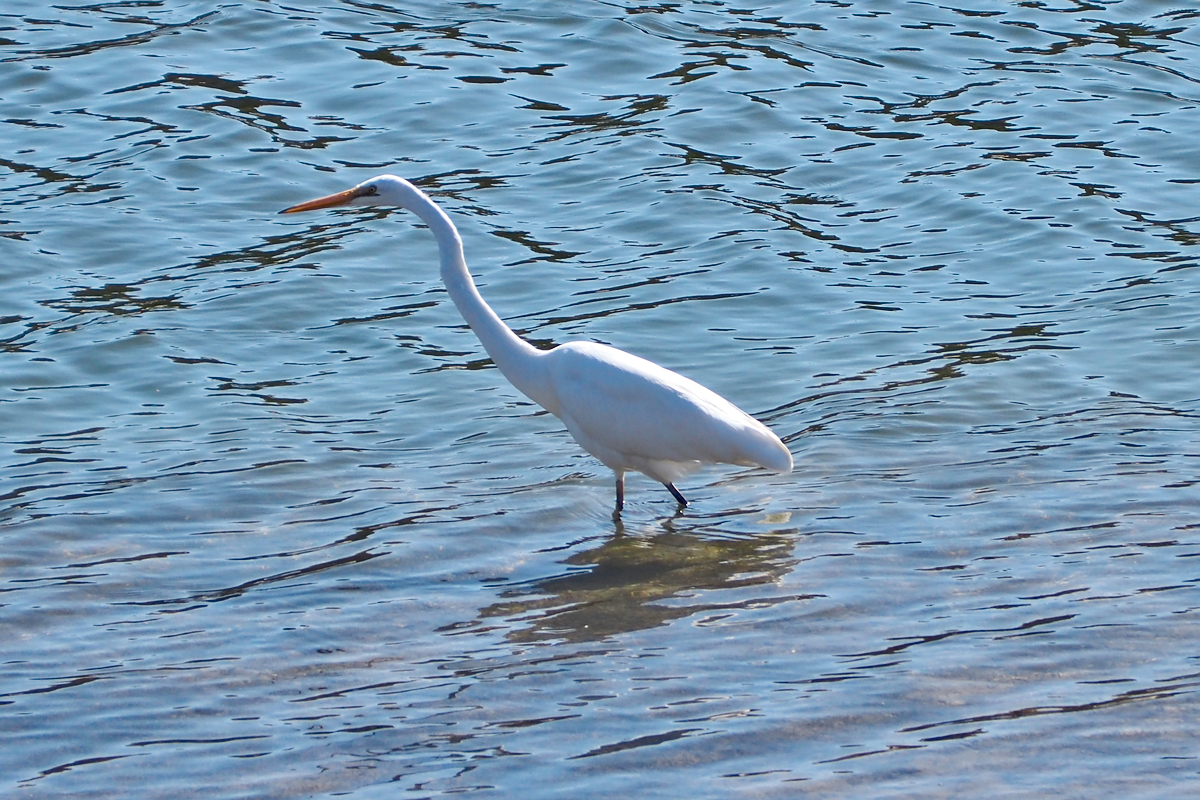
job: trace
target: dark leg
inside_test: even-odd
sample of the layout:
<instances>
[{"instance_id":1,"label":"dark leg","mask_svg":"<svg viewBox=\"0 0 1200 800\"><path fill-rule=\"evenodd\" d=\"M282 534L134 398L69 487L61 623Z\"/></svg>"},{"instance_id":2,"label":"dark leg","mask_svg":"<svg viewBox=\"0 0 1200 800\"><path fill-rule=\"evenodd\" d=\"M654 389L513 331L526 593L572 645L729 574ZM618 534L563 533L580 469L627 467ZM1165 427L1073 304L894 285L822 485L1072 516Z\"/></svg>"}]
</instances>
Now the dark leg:
<instances>
[{"instance_id":1,"label":"dark leg","mask_svg":"<svg viewBox=\"0 0 1200 800\"><path fill-rule=\"evenodd\" d=\"M620 512L623 508L624 496L624 478L623 474L616 474L616 512Z\"/></svg>"},{"instance_id":2,"label":"dark leg","mask_svg":"<svg viewBox=\"0 0 1200 800\"><path fill-rule=\"evenodd\" d=\"M677 501L680 506L684 506L688 505L688 501L686 499L671 482L663 485L665 485Z\"/></svg>"}]
</instances>

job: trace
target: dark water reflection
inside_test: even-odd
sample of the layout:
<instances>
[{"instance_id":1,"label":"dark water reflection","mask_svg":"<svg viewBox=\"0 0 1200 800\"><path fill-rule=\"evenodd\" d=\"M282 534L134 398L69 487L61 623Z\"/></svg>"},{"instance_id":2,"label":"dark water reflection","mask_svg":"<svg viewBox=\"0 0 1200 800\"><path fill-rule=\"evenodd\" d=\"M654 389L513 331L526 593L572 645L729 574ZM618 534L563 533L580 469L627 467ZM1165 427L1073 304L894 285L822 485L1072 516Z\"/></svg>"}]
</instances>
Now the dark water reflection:
<instances>
[{"instance_id":1,"label":"dark water reflection","mask_svg":"<svg viewBox=\"0 0 1200 800\"><path fill-rule=\"evenodd\" d=\"M717 3L444 4L440 3L12 5L0 18L0 434L0 771L9 794L61 797L570 795L901 797L946 795L1182 797L1198 789L1196 694L1200 682L1197 321L1197 39L1193 6L1074 1L946 7L922 3L818 2L749 9ZM377 209L280 219L277 210L384 170L412 177L455 215L483 292L514 328L543 348L578 338L607 341L692 375L755 413L786 438L798 462L792 476L712 468L690 482L683 514L648 480L632 479L623 521L611 520L612 478L498 376L438 284L432 239L406 215Z\"/></svg>"},{"instance_id":2,"label":"dark water reflection","mask_svg":"<svg viewBox=\"0 0 1200 800\"><path fill-rule=\"evenodd\" d=\"M501 601L481 610L481 622L496 616L530 626L515 630L507 637L513 641L563 640L573 642L600 640L617 634L654 627L704 612L705 620L696 624L715 623L741 610L810 598L780 596L770 591L765 596L728 603L690 603L685 599L708 590L739 589L765 584L771 587L794 564L792 539L780 535L741 539L705 539L702 529L658 534L649 539L625 535L623 523L617 522L619 533L599 547L575 552L561 562L575 568L566 573L516 586L501 584Z\"/></svg>"}]
</instances>

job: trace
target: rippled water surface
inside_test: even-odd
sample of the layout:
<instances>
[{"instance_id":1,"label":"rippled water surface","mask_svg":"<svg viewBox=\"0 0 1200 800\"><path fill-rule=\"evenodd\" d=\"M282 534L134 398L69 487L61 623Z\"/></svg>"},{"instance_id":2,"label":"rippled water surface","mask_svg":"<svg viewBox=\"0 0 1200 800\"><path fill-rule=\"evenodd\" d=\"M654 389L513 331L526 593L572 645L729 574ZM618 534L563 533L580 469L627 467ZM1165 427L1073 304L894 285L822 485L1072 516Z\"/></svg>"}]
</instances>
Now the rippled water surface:
<instances>
[{"instance_id":1,"label":"rippled water surface","mask_svg":"<svg viewBox=\"0 0 1200 800\"><path fill-rule=\"evenodd\" d=\"M14 0L0 14L0 795L27 797L655 797L1184 797L1200 791L1200 211L1200 7L1110 0L731 3L121 2L80 5ZM623 518L614 521L612 475L502 379L439 285L433 237L404 212L349 210L280 217L277 210L386 171L413 178L452 213L483 294L517 331L542 346L578 339L609 342L699 379L765 421L790 444L794 473L710 467L680 486L693 502L681 512L657 483L632 475Z\"/></svg>"}]
</instances>

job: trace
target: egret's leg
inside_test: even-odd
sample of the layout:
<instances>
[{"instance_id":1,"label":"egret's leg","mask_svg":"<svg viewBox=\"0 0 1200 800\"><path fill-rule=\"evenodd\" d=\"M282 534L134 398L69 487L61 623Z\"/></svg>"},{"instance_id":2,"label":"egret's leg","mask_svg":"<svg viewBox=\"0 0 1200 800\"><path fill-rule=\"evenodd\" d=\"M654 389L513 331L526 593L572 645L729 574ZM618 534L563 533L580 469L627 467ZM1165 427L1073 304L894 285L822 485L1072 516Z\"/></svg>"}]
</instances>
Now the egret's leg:
<instances>
[{"instance_id":1,"label":"egret's leg","mask_svg":"<svg viewBox=\"0 0 1200 800\"><path fill-rule=\"evenodd\" d=\"M671 482L663 485L665 485L669 490L677 501L680 506L684 506L688 505L688 501L686 499Z\"/></svg>"},{"instance_id":2,"label":"egret's leg","mask_svg":"<svg viewBox=\"0 0 1200 800\"><path fill-rule=\"evenodd\" d=\"M619 512L623 509L624 495L624 473L616 473L616 511Z\"/></svg>"}]
</instances>

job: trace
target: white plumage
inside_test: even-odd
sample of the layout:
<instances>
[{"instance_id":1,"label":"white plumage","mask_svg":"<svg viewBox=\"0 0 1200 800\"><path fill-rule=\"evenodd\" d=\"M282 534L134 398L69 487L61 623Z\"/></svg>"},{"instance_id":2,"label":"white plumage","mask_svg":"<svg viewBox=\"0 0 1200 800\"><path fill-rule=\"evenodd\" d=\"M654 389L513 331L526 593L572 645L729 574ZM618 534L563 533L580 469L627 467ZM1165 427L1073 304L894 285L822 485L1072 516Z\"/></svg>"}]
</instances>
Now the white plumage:
<instances>
[{"instance_id":1,"label":"white plumage","mask_svg":"<svg viewBox=\"0 0 1200 800\"><path fill-rule=\"evenodd\" d=\"M792 456L784 444L768 428L714 392L689 379L637 356L599 343L571 342L547 351L538 350L511 331L482 299L467 269L458 232L447 215L428 196L402 178L386 175L373 178L351 189L294 206L281 214L347 205L381 205L402 207L417 214L429 227L439 243L442 279L453 301L500 371L517 389L560 419L580 446L616 473L617 512L623 507L624 476L627 471L638 471L666 485L681 505L687 502L673 483L708 462L764 467L781 473L792 470Z\"/></svg>"}]
</instances>

